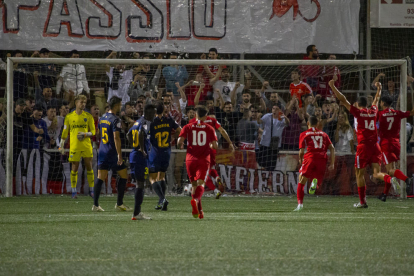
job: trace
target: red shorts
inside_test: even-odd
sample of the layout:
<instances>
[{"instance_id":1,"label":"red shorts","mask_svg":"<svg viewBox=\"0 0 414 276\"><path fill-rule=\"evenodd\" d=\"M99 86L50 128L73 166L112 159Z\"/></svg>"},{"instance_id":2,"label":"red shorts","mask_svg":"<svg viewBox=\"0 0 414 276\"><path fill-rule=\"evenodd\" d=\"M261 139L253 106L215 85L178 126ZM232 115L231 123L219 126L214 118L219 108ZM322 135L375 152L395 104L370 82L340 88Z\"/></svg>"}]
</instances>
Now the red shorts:
<instances>
[{"instance_id":1,"label":"red shorts","mask_svg":"<svg viewBox=\"0 0 414 276\"><path fill-rule=\"evenodd\" d=\"M211 150L210 157L210 168L214 167L216 164L216 155L217 151L215 150Z\"/></svg>"},{"instance_id":2,"label":"red shorts","mask_svg":"<svg viewBox=\"0 0 414 276\"><path fill-rule=\"evenodd\" d=\"M364 168L373 163L376 163L381 164L382 159L382 155L380 147L378 143L374 143L370 144L358 144L357 149L355 160L355 167L358 168Z\"/></svg>"},{"instance_id":3,"label":"red shorts","mask_svg":"<svg viewBox=\"0 0 414 276\"><path fill-rule=\"evenodd\" d=\"M206 182L208 175L210 164L207 160L186 160L186 163L187 173L191 183L200 179L205 181Z\"/></svg>"},{"instance_id":4,"label":"red shorts","mask_svg":"<svg viewBox=\"0 0 414 276\"><path fill-rule=\"evenodd\" d=\"M382 143L381 145L382 157L383 161L385 164L389 164L393 162L396 162L400 160L400 151L401 147L399 143Z\"/></svg>"},{"instance_id":5,"label":"red shorts","mask_svg":"<svg viewBox=\"0 0 414 276\"><path fill-rule=\"evenodd\" d=\"M304 160L301 167L299 171L300 173L301 174L312 181L315 177L317 180L319 185L322 183L324 175L325 175L327 160L326 158L317 158L319 159L311 158L304 158Z\"/></svg>"}]
</instances>

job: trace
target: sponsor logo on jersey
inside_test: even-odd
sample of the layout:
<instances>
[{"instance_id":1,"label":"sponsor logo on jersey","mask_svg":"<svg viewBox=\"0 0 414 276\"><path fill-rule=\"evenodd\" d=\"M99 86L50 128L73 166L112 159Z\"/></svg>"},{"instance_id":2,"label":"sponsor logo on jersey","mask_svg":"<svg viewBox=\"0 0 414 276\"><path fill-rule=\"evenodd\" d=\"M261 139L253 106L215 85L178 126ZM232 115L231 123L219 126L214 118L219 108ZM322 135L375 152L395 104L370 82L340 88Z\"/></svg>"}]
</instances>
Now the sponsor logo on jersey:
<instances>
[{"instance_id":1,"label":"sponsor logo on jersey","mask_svg":"<svg viewBox=\"0 0 414 276\"><path fill-rule=\"evenodd\" d=\"M74 124L76 125L72 125L72 128L84 128L82 129L87 128L87 125L78 125Z\"/></svg>"},{"instance_id":2,"label":"sponsor logo on jersey","mask_svg":"<svg viewBox=\"0 0 414 276\"><path fill-rule=\"evenodd\" d=\"M84 122L87 122L87 118L84 118Z\"/></svg>"}]
</instances>

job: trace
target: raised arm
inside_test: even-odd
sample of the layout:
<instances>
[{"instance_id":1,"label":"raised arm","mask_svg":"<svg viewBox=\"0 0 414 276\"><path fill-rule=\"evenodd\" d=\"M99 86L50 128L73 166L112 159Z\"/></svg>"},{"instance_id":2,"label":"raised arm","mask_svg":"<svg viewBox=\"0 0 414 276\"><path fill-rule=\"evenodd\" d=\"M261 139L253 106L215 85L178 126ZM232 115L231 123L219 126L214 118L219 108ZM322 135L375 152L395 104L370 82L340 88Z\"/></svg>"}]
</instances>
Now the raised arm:
<instances>
[{"instance_id":1,"label":"raised arm","mask_svg":"<svg viewBox=\"0 0 414 276\"><path fill-rule=\"evenodd\" d=\"M224 68L220 65L218 70L216 74L214 75L213 73L213 77L210 80L210 84L213 85L220 79L221 73L223 69ZM207 66L208 71L210 71L208 67Z\"/></svg>"},{"instance_id":2,"label":"raised arm","mask_svg":"<svg viewBox=\"0 0 414 276\"><path fill-rule=\"evenodd\" d=\"M199 100L201 95L201 93L203 90L205 86L205 84L203 83L201 83L194 100L194 104L197 105L199 104Z\"/></svg>"},{"instance_id":3,"label":"raised arm","mask_svg":"<svg viewBox=\"0 0 414 276\"><path fill-rule=\"evenodd\" d=\"M334 80L330 80L329 83L329 85L334 93L336 97L345 107L349 112L351 106L349 102L346 98L335 86L335 82Z\"/></svg>"},{"instance_id":4,"label":"raised arm","mask_svg":"<svg viewBox=\"0 0 414 276\"><path fill-rule=\"evenodd\" d=\"M375 87L375 83L376 85L377 81L378 83L381 77L385 77L385 74L383 73L379 73L374 79L371 85L373 87Z\"/></svg>"},{"instance_id":5,"label":"raised arm","mask_svg":"<svg viewBox=\"0 0 414 276\"><path fill-rule=\"evenodd\" d=\"M239 87L240 87L240 83L238 82L237 81L233 90L232 90L230 95L231 99L231 102L233 106L234 107L236 103L237 94L236 92Z\"/></svg>"},{"instance_id":6,"label":"raised arm","mask_svg":"<svg viewBox=\"0 0 414 276\"><path fill-rule=\"evenodd\" d=\"M108 59L115 59L117 54L117 52L113 51L105 58ZM106 73L107 72L109 73L110 72L110 68L111 66L107 64L105 66Z\"/></svg>"},{"instance_id":7,"label":"raised arm","mask_svg":"<svg viewBox=\"0 0 414 276\"><path fill-rule=\"evenodd\" d=\"M376 89L377 87L377 92L372 104L373 105L378 106L379 101L381 97L382 86L380 82L376 82L375 85Z\"/></svg>"}]
</instances>

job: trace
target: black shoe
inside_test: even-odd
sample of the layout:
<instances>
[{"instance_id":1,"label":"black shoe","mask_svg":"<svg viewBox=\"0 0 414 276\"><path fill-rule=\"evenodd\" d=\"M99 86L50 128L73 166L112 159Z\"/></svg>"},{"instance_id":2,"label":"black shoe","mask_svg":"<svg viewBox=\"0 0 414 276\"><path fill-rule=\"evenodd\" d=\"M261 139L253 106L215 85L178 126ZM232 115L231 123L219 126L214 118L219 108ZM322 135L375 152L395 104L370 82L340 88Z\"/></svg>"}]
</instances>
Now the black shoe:
<instances>
[{"instance_id":1,"label":"black shoe","mask_svg":"<svg viewBox=\"0 0 414 276\"><path fill-rule=\"evenodd\" d=\"M162 208L161 210L163 211L167 211L168 209L168 207L167 207L169 203L166 199L164 199L162 205L161 204Z\"/></svg>"},{"instance_id":2,"label":"black shoe","mask_svg":"<svg viewBox=\"0 0 414 276\"><path fill-rule=\"evenodd\" d=\"M386 196L383 192L378 198L380 200L384 202L386 202L386 200L387 194Z\"/></svg>"},{"instance_id":3,"label":"black shoe","mask_svg":"<svg viewBox=\"0 0 414 276\"><path fill-rule=\"evenodd\" d=\"M155 208L155 210L161 210L162 209L162 205L160 204L158 204Z\"/></svg>"},{"instance_id":4,"label":"black shoe","mask_svg":"<svg viewBox=\"0 0 414 276\"><path fill-rule=\"evenodd\" d=\"M179 187L177 187L176 192L178 194L182 194L183 192L183 187L181 186Z\"/></svg>"},{"instance_id":5,"label":"black shoe","mask_svg":"<svg viewBox=\"0 0 414 276\"><path fill-rule=\"evenodd\" d=\"M411 190L412 192L413 184L413 179L414 178L411 177L407 178L405 182L406 184L406 194L409 195L410 193Z\"/></svg>"}]
</instances>

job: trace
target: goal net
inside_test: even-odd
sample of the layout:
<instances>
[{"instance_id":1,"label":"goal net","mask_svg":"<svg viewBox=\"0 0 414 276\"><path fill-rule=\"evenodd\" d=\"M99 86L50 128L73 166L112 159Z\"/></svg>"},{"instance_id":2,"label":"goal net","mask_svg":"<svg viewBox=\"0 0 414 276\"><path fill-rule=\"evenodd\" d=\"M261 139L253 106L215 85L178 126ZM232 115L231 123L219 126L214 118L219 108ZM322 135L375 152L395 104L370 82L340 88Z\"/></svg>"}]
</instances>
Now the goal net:
<instances>
[{"instance_id":1,"label":"goal net","mask_svg":"<svg viewBox=\"0 0 414 276\"><path fill-rule=\"evenodd\" d=\"M331 172L328 168L316 194L329 195L352 195L357 193L354 165L356 142L354 118L337 100L327 84L331 79L352 104L361 96L366 96L371 105L376 91L373 82L367 83L365 77L369 74L371 80L382 82L384 93L394 98L392 108L402 110L407 109L407 62L403 60L378 60L374 61L336 60L332 55L329 60L308 61L256 60L196 60L176 59L172 53L166 60L162 55L157 59L146 57L139 59L116 59L116 53L107 59L76 59L9 58L7 62L7 98L2 107L0 121L0 186L2 193L8 196L38 194L70 194L70 165L68 158L69 144L59 145L65 116L74 109L74 96L84 93L89 99L85 110L91 113L97 126L99 119L108 109L107 100L114 95L122 98L123 109L119 116L122 120L121 138L124 158L127 165L132 146L126 138L126 134L136 120L142 116L145 104L162 102L170 108L169 113L182 127L195 116L194 107L199 104L207 106L210 116L216 119L236 147L234 152L229 149L229 144L223 131L217 131L219 148L217 152L215 169L229 194L295 194L299 176L299 136L307 127L308 118L313 115L318 118L321 130L327 133L336 148L335 168ZM181 193L188 181L185 163L186 150L177 149L176 140L172 142L172 153L167 179L170 191ZM407 169L407 146L413 127L404 120L401 123L401 148L400 161L397 165L404 173ZM80 162L77 187L79 193L86 195L89 191L84 163ZM367 194L381 194L384 185L372 179L372 170L367 169ZM97 178L97 159L101 135L98 131L96 136L92 138L93 150L93 170ZM110 194L116 192L115 173L108 176L104 192ZM62 155L58 151L59 146L65 147L66 153ZM217 185L216 176L211 174L212 183ZM128 187L135 187L130 178Z\"/></svg>"}]
</instances>

